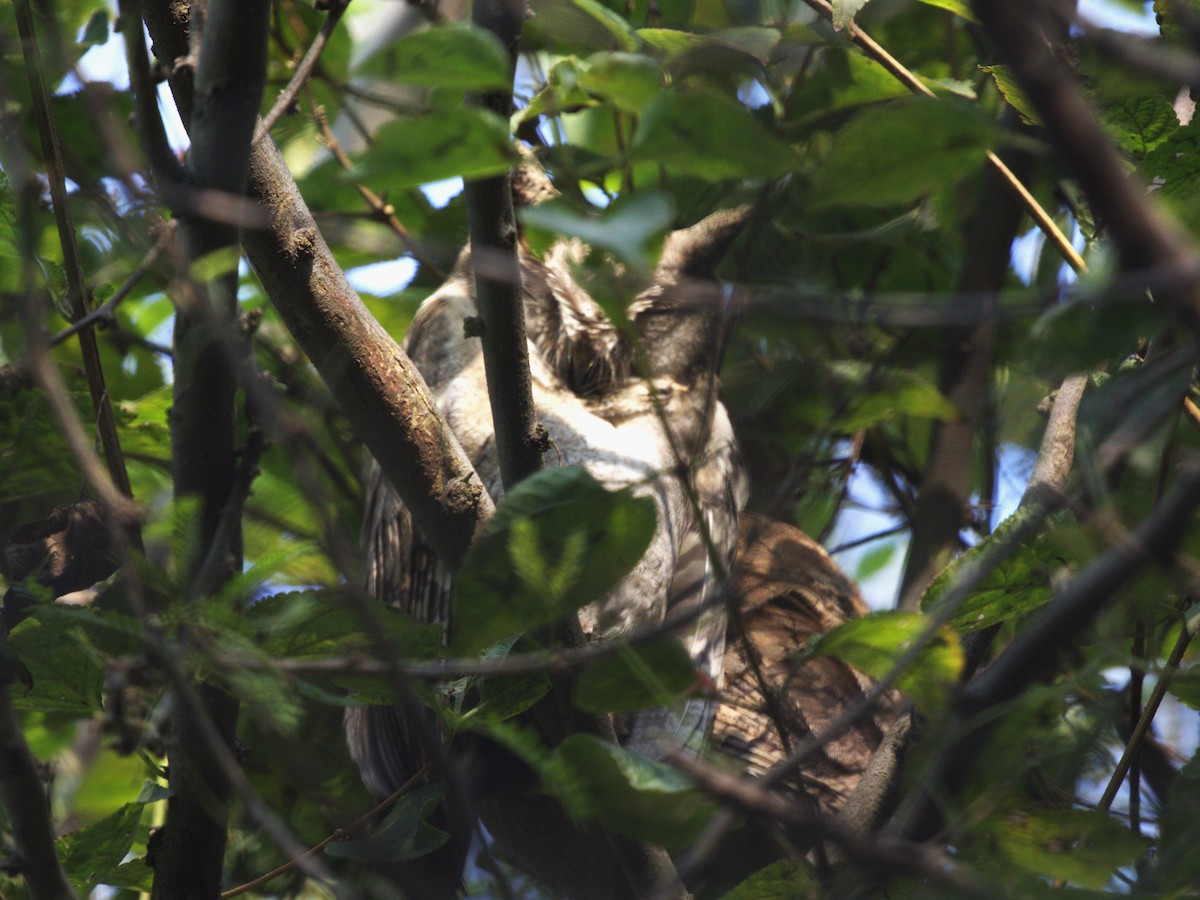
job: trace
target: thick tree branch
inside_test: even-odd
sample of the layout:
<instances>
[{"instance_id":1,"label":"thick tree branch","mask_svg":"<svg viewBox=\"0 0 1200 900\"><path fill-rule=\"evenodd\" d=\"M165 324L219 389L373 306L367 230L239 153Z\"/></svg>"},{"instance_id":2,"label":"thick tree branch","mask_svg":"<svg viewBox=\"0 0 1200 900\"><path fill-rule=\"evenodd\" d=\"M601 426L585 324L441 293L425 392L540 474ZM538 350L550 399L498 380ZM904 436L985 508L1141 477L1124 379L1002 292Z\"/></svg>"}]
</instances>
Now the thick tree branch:
<instances>
[{"instance_id":1,"label":"thick tree branch","mask_svg":"<svg viewBox=\"0 0 1200 900\"><path fill-rule=\"evenodd\" d=\"M935 789L939 797L953 796L974 763L985 756L984 748L996 719L985 715L1018 696L1028 685L1052 674L1060 652L1110 604L1125 584L1150 562L1169 565L1200 504L1200 468L1191 468L1184 474L1172 495L1130 536L1123 540L1077 575L1014 641L1002 655L963 689L952 714L961 735L942 751L932 771L936 773L937 787L918 796L899 813L897 830L910 839L925 840L941 827L940 809L931 796Z\"/></svg>"},{"instance_id":2,"label":"thick tree branch","mask_svg":"<svg viewBox=\"0 0 1200 900\"><path fill-rule=\"evenodd\" d=\"M76 896L63 869L57 853L54 828L50 816L49 804L38 763L27 744L11 703L8 685L12 677L10 671L0 689L0 798L7 813L20 870L31 897L37 900L65 900ZM2 663L7 667L14 665L9 659Z\"/></svg>"},{"instance_id":3,"label":"thick tree branch","mask_svg":"<svg viewBox=\"0 0 1200 900\"><path fill-rule=\"evenodd\" d=\"M289 330L319 371L341 409L400 494L422 532L449 566L458 567L478 526L492 513L492 502L438 410L420 374L402 350L365 308L331 253L274 143L264 138L251 151L249 190L271 215L271 229L243 233L243 247ZM158 58L170 61L187 52L187 9L165 0L146 3L145 14ZM191 83L187 70L171 70L170 84L186 124L192 107Z\"/></svg>"},{"instance_id":4,"label":"thick tree branch","mask_svg":"<svg viewBox=\"0 0 1200 900\"><path fill-rule=\"evenodd\" d=\"M518 234L513 206L511 173L465 183L465 194L475 282L475 299L482 325L481 341L501 474L506 489L540 469L544 441L537 438L537 422L533 404L517 248ZM477 0L473 6L473 24L494 34L509 51L510 73L514 72L519 42L527 7L524 0ZM485 93L474 102L506 120L512 115L512 91Z\"/></svg>"},{"instance_id":5,"label":"thick tree branch","mask_svg":"<svg viewBox=\"0 0 1200 900\"><path fill-rule=\"evenodd\" d=\"M174 341L174 404L171 417L172 471L176 498L196 497L200 502L199 560L188 574L189 600L199 600L242 570L240 499L233 496L237 475L237 409L238 367L230 359L237 354L237 227L228 222L197 217L183 212L179 232L188 265L213 264L215 253L230 251L219 274L193 281L177 306ZM232 775L214 759L217 744L223 749L232 745L238 714L238 701L210 683L198 686L199 707L183 702L185 685L176 684L170 767L172 795L156 853L153 897L211 900L221 889ZM190 124L192 142L183 173L187 187L239 198L244 192L251 140L267 72L269 0L210 0L205 13L202 45L194 77L194 102Z\"/></svg>"}]
</instances>

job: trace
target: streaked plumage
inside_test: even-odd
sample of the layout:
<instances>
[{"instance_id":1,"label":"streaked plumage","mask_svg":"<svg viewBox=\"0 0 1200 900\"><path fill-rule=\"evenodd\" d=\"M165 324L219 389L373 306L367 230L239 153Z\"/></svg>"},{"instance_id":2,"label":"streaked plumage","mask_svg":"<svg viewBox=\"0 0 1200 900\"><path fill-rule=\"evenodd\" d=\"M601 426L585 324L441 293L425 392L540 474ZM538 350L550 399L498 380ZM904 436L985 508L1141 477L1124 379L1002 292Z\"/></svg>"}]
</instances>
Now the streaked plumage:
<instances>
[{"instance_id":1,"label":"streaked plumage","mask_svg":"<svg viewBox=\"0 0 1200 900\"><path fill-rule=\"evenodd\" d=\"M856 585L842 572L823 547L794 526L743 513L734 585L738 612L731 626L725 661L725 684L712 735L713 746L739 759L747 772L759 776L783 759L799 740L818 733L872 688L871 680L838 660L823 658L796 664L793 657L812 638L868 611ZM811 799L818 810L829 815L839 809L862 776L890 720L895 697L891 695L881 707L863 717L819 752L812 755L787 786L796 794Z\"/></svg>"},{"instance_id":2,"label":"streaked plumage","mask_svg":"<svg viewBox=\"0 0 1200 900\"><path fill-rule=\"evenodd\" d=\"M746 502L747 485L728 418L715 394L723 319L717 304L692 302L692 280L709 276L746 216L745 209L717 214L670 238L651 286L630 306L632 340L614 325L570 273L589 249L577 242L559 242L540 261L523 255L522 275L535 409L553 441L545 465L583 465L599 482L615 488L628 486L657 503L658 529L644 558L608 596L581 612L583 627L594 639L606 639L661 620L672 604L703 603L717 588L717 571L728 568L736 545L738 513ZM469 251L465 251L447 282L420 306L404 346L426 380L440 410L494 498L502 493L480 343L464 336L464 321L475 316ZM421 539L394 490L373 466L366 522L367 590L424 621L447 621L451 578ZM348 711L347 734L352 754L372 792L383 796L405 780L416 758L404 718L388 707ZM699 698L680 708L633 716L625 739L628 746L653 754L656 742L695 743L711 724L712 703ZM715 682L721 681L726 614L718 604L681 635L697 664ZM718 560L704 550L695 508L687 495L692 489ZM648 363L646 377L636 374L633 345L640 346Z\"/></svg>"}]
</instances>

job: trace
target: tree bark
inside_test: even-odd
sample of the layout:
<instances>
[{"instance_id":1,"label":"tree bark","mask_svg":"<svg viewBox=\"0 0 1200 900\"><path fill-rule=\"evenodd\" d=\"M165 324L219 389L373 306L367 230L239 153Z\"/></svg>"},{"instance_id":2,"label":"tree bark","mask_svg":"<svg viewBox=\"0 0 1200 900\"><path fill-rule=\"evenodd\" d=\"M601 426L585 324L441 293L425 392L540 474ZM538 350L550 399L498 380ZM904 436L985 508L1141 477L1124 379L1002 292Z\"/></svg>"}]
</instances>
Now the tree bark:
<instances>
[{"instance_id":1,"label":"tree bark","mask_svg":"<svg viewBox=\"0 0 1200 900\"><path fill-rule=\"evenodd\" d=\"M204 600L203 593L228 581L242 566L240 508L228 509L237 472L237 368L232 358L237 352L237 252L232 252L223 271L210 278L198 278L184 289L176 310L173 397L171 424L174 493L178 501L194 496L200 504L196 552L186 575L190 601ZM217 197L240 197L244 191L251 139L266 77L269 0L209 0L199 43L190 131L193 140L183 174L186 185ZM182 703L176 705L169 759L171 793L165 824L156 844L154 898L209 900L220 894L227 830L230 787L197 724ZM181 218L180 235L187 264L193 265L222 251L237 251L237 226L184 214ZM237 701L212 685L201 685L200 692L207 713L227 747L233 745L238 713ZM213 571L206 571L209 557L217 561Z\"/></svg>"}]
</instances>

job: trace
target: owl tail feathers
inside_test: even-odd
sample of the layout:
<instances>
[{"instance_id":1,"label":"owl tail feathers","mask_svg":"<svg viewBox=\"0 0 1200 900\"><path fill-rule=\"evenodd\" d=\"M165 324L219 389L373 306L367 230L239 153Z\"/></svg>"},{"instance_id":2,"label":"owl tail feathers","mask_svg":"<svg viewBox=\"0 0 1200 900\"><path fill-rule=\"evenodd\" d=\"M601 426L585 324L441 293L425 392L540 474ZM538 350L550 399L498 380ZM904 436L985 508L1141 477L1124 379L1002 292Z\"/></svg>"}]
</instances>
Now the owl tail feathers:
<instances>
[{"instance_id":1,"label":"owl tail feathers","mask_svg":"<svg viewBox=\"0 0 1200 900\"><path fill-rule=\"evenodd\" d=\"M346 709L344 723L349 751L364 783L378 801L388 798L406 784L419 769L412 763L428 756L413 751L414 737L406 720L406 710L394 705L372 705ZM405 897L455 897L463 888L463 872L475 829L474 818L459 810L447 796L428 817L429 824L448 833L449 837L440 848L414 859L378 860L377 870L398 886ZM389 810L383 813L374 827L379 830ZM428 715L427 710L418 710L415 715ZM405 802L402 795L396 803Z\"/></svg>"}]
</instances>

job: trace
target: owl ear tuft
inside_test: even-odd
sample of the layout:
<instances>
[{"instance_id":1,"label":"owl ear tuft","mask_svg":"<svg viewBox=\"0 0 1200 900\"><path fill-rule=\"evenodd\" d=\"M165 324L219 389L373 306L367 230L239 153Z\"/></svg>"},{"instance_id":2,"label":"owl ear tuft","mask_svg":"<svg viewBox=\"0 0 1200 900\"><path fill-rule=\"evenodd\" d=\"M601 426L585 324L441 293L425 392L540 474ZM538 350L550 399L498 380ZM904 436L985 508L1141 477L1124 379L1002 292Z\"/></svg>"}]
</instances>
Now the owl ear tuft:
<instances>
[{"instance_id":1,"label":"owl ear tuft","mask_svg":"<svg viewBox=\"0 0 1200 900\"><path fill-rule=\"evenodd\" d=\"M657 284L663 285L673 283L683 278L707 278L712 276L734 241L749 220L753 207L747 203L734 208L715 212L690 227L672 232L666 239L662 255L653 280Z\"/></svg>"}]
</instances>

